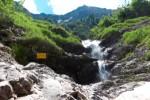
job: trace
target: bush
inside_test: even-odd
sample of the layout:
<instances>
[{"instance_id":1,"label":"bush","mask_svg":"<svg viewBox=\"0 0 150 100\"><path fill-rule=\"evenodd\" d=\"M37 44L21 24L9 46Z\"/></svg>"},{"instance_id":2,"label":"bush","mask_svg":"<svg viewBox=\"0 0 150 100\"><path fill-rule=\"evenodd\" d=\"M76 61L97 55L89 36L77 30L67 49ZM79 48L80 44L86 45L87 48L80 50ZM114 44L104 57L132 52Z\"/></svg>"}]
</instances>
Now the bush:
<instances>
[{"instance_id":1,"label":"bush","mask_svg":"<svg viewBox=\"0 0 150 100\"><path fill-rule=\"evenodd\" d=\"M54 32L54 33L59 35L63 37L69 37L71 34L64 29L65 28L59 27L54 27L53 29L52 27L52 32Z\"/></svg>"},{"instance_id":2,"label":"bush","mask_svg":"<svg viewBox=\"0 0 150 100\"><path fill-rule=\"evenodd\" d=\"M61 56L63 54L63 50L52 43L51 41L42 39L40 38L31 38L33 39L22 40L17 43L18 44L13 44L12 47L13 52L17 61L22 64L28 64L26 63L34 61L39 62L41 62L37 59L36 58L36 54L40 52L42 52L46 53L48 57L45 61L44 63L45 63L50 65L55 64L57 58Z\"/></svg>"},{"instance_id":3,"label":"bush","mask_svg":"<svg viewBox=\"0 0 150 100\"><path fill-rule=\"evenodd\" d=\"M29 52L29 50L23 46L18 44L13 44L12 46L12 50L14 57L20 64L24 64L24 65L28 63L28 56L26 56L32 52Z\"/></svg>"},{"instance_id":4,"label":"bush","mask_svg":"<svg viewBox=\"0 0 150 100\"><path fill-rule=\"evenodd\" d=\"M113 17L108 16L104 16L106 17L103 17L103 19L101 19L98 25L100 27L108 27L115 23L115 19L114 21Z\"/></svg>"},{"instance_id":5,"label":"bush","mask_svg":"<svg viewBox=\"0 0 150 100\"><path fill-rule=\"evenodd\" d=\"M105 28L101 33L99 36L101 39L105 39L110 37L114 34L117 34L118 33L118 29L116 28L108 27L110 28Z\"/></svg>"},{"instance_id":6,"label":"bush","mask_svg":"<svg viewBox=\"0 0 150 100\"><path fill-rule=\"evenodd\" d=\"M149 27L144 27L146 28L142 28L134 31L128 32L127 32L123 35L123 39L124 43L129 44L138 45L136 44L142 43L145 38L149 35L150 35L149 32L150 32Z\"/></svg>"},{"instance_id":7,"label":"bush","mask_svg":"<svg viewBox=\"0 0 150 100\"><path fill-rule=\"evenodd\" d=\"M149 50L146 54L145 52L144 58L145 60L150 61L150 52Z\"/></svg>"}]
</instances>

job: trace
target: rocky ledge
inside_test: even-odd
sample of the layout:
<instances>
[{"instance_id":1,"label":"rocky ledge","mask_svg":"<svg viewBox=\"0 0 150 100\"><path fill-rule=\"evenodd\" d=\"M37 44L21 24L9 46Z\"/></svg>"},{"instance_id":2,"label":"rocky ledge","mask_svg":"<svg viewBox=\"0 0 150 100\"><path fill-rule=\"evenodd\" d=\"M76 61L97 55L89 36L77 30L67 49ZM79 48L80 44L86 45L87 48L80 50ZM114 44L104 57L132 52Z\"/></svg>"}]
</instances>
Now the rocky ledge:
<instances>
[{"instance_id":1,"label":"rocky ledge","mask_svg":"<svg viewBox=\"0 0 150 100\"><path fill-rule=\"evenodd\" d=\"M46 66L35 63L31 63L25 66L24 66L17 64L12 64L8 63L0 62L0 100L44 100L74 100L78 99L83 100L88 100L88 96L85 89L83 89L81 85L79 85L72 81L71 80L68 76L64 75L60 75L56 74L53 70Z\"/></svg>"},{"instance_id":2,"label":"rocky ledge","mask_svg":"<svg viewBox=\"0 0 150 100\"><path fill-rule=\"evenodd\" d=\"M11 49L1 44L0 45L0 100L148 100L150 99L149 92L150 82L148 82L150 78L149 71L150 73L150 65L148 61L143 62L138 59L133 59L121 61L116 63L116 65L112 68L109 70L112 72L112 76L109 80L101 82L91 84L87 85L81 85L76 83L73 79L66 75L62 74L57 74L49 67L43 64L38 64L33 62L28 64L24 66L19 64L15 61L11 55Z\"/></svg>"}]
</instances>

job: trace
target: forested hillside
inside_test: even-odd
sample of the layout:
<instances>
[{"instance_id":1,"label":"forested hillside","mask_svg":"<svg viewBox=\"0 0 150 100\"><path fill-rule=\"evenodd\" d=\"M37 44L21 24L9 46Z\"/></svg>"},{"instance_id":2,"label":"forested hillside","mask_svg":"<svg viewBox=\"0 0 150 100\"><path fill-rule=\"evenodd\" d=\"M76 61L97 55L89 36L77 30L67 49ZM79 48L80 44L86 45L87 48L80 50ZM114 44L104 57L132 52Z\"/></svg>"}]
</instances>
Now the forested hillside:
<instances>
[{"instance_id":1,"label":"forested hillside","mask_svg":"<svg viewBox=\"0 0 150 100\"><path fill-rule=\"evenodd\" d=\"M110 9L94 7L84 6L86 5L82 6L66 14L62 15L43 14L32 14L33 18L37 19L44 20L55 23L56 24L61 25L67 29L67 30L72 31L73 34L83 39L91 38L89 37L90 31L90 29L94 27L94 26L98 24L99 20L104 16L111 15L112 10Z\"/></svg>"}]
</instances>

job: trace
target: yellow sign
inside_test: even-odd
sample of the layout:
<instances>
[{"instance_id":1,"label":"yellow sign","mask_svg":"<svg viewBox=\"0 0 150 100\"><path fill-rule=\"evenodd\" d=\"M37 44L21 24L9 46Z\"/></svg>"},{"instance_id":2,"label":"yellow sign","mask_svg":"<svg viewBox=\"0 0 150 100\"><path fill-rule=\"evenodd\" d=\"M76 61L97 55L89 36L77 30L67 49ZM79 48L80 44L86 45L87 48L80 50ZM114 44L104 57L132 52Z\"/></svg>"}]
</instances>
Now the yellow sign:
<instances>
[{"instance_id":1,"label":"yellow sign","mask_svg":"<svg viewBox=\"0 0 150 100\"><path fill-rule=\"evenodd\" d=\"M47 59L47 54L45 53L37 53L36 58L39 59Z\"/></svg>"}]
</instances>

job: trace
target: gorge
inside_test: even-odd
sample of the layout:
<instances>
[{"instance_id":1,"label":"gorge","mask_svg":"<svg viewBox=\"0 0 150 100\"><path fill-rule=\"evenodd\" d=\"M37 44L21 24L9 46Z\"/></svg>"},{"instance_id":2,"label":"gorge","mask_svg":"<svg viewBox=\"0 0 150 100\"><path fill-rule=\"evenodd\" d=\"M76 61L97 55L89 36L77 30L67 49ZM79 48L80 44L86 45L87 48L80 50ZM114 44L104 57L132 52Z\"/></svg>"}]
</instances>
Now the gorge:
<instances>
[{"instance_id":1,"label":"gorge","mask_svg":"<svg viewBox=\"0 0 150 100\"><path fill-rule=\"evenodd\" d=\"M36 14L32 14L22 6L23 0L20 2L15 2L12 0L0 0L0 100L150 100L150 95L148 94L150 91L150 28L150 1L146 0L132 0L132 2L115 10L86 6L82 6L67 14L63 15ZM42 59L38 59L37 54L42 53Z\"/></svg>"},{"instance_id":2,"label":"gorge","mask_svg":"<svg viewBox=\"0 0 150 100\"><path fill-rule=\"evenodd\" d=\"M107 71L106 68L107 63L107 59L106 59L108 55L108 49L104 47L101 47L100 44L101 41L95 40L86 40L82 41L83 46L87 49L89 49L89 52L87 52L87 55L92 58L97 59L97 63L99 68L99 76L100 80L107 80L109 78L110 74L111 73Z\"/></svg>"}]
</instances>

